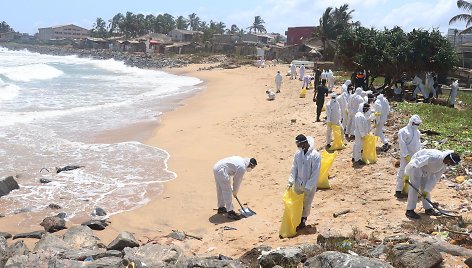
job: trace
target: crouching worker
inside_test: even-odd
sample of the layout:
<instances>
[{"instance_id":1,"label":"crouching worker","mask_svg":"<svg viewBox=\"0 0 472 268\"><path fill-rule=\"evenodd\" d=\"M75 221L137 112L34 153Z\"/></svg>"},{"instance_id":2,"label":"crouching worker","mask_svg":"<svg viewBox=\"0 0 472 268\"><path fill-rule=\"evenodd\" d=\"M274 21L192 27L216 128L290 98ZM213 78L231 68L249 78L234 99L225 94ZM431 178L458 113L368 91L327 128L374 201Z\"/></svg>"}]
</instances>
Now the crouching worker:
<instances>
[{"instance_id":1,"label":"crouching worker","mask_svg":"<svg viewBox=\"0 0 472 268\"><path fill-rule=\"evenodd\" d=\"M218 161L213 168L217 191L217 196L218 214L222 214L227 213L227 217L234 220L238 220L242 217L235 213L232 201L232 196L237 196L244 174L250 171L257 166L257 162L255 158L245 158L238 156L231 156ZM233 185L231 188L231 176L233 176Z\"/></svg>"},{"instance_id":2,"label":"crouching worker","mask_svg":"<svg viewBox=\"0 0 472 268\"><path fill-rule=\"evenodd\" d=\"M296 143L298 150L295 154L291 170L291 174L288 183L289 187L293 186L296 193L300 194L304 193L303 211L300 224L297 228L297 230L303 229L306 225L307 218L310 213L311 207L317 187L320 172L321 156L314 148L314 139L311 137L307 137L301 134L296 137Z\"/></svg>"},{"instance_id":3,"label":"crouching worker","mask_svg":"<svg viewBox=\"0 0 472 268\"><path fill-rule=\"evenodd\" d=\"M434 149L422 149L415 153L405 169L405 173L409 176L409 181L414 187L420 191L419 194L413 187L409 187L406 215L408 218L415 219L420 219L420 216L414 211L419 195L423 198L423 207L425 210L425 214L435 216L440 215L436 212L435 212L432 205L424 199L427 198L431 201L431 197L430 193L445 171L448 166L457 165L461 160L459 155L450 150L442 151Z\"/></svg>"}]
</instances>

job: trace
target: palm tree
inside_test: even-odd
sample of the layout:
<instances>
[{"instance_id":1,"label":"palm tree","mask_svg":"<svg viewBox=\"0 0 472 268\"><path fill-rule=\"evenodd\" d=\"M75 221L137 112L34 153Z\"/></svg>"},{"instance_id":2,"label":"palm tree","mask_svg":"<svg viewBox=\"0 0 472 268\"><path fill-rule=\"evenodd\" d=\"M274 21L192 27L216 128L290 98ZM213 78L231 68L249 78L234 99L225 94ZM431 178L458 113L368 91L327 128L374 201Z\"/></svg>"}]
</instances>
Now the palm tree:
<instances>
[{"instance_id":1,"label":"palm tree","mask_svg":"<svg viewBox=\"0 0 472 268\"><path fill-rule=\"evenodd\" d=\"M194 13L193 13L189 15L188 14L188 18L190 30L195 31L199 29L200 25L201 22L199 17Z\"/></svg>"},{"instance_id":2,"label":"palm tree","mask_svg":"<svg viewBox=\"0 0 472 268\"><path fill-rule=\"evenodd\" d=\"M460 21L466 22L466 29L460 32L459 35L463 34L464 33L468 33L472 32L472 2L462 0L458 0L457 3L457 7L460 9L464 10L466 13L456 15L450 19L449 24L451 24L455 22Z\"/></svg>"},{"instance_id":3,"label":"palm tree","mask_svg":"<svg viewBox=\"0 0 472 268\"><path fill-rule=\"evenodd\" d=\"M0 33L14 32L12 31L14 31L13 28L12 28L4 21L3 20L0 24Z\"/></svg>"},{"instance_id":4,"label":"palm tree","mask_svg":"<svg viewBox=\"0 0 472 268\"><path fill-rule=\"evenodd\" d=\"M121 27L122 23L123 25L124 17L122 13L117 13L113 18L109 20L110 29L109 30L110 34L115 35L119 34L123 34L123 32Z\"/></svg>"},{"instance_id":5,"label":"palm tree","mask_svg":"<svg viewBox=\"0 0 472 268\"><path fill-rule=\"evenodd\" d=\"M92 36L97 37L106 37L107 35L106 23L102 18L98 17L97 19L96 17L96 21L93 26L92 32Z\"/></svg>"},{"instance_id":6,"label":"palm tree","mask_svg":"<svg viewBox=\"0 0 472 268\"><path fill-rule=\"evenodd\" d=\"M253 29L255 33L256 32L258 31L261 33L265 33L266 31L265 27L264 26L265 21L259 16L255 16L254 21L251 26L250 26L246 28L250 30L249 31L250 34Z\"/></svg>"},{"instance_id":7,"label":"palm tree","mask_svg":"<svg viewBox=\"0 0 472 268\"><path fill-rule=\"evenodd\" d=\"M232 25L231 25L230 29L227 29L227 33L234 34L236 34L240 32L240 30L238 26L234 24Z\"/></svg>"},{"instance_id":8,"label":"palm tree","mask_svg":"<svg viewBox=\"0 0 472 268\"><path fill-rule=\"evenodd\" d=\"M180 16L175 20L176 28L178 29L182 29L180 30L186 29L187 29L187 28L189 24L188 20L183 17L184 16Z\"/></svg>"}]
</instances>

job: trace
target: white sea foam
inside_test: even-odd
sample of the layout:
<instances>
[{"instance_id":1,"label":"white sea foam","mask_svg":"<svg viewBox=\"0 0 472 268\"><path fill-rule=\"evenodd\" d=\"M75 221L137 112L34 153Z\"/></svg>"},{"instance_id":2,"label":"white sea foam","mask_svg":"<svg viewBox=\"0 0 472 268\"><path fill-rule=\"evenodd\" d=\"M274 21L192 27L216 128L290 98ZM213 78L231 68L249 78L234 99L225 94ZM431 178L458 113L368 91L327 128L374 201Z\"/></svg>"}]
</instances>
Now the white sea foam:
<instances>
[{"instance_id":1,"label":"white sea foam","mask_svg":"<svg viewBox=\"0 0 472 268\"><path fill-rule=\"evenodd\" d=\"M21 88L15 85L6 83L0 78L0 102L4 101L9 100L15 99L19 94Z\"/></svg>"},{"instance_id":2,"label":"white sea foam","mask_svg":"<svg viewBox=\"0 0 472 268\"><path fill-rule=\"evenodd\" d=\"M55 78L61 76L63 72L53 67L46 64L32 64L28 65L13 67L8 67L0 68L0 74L2 74L11 80L16 81L21 81L26 82L34 80L47 80Z\"/></svg>"}]
</instances>

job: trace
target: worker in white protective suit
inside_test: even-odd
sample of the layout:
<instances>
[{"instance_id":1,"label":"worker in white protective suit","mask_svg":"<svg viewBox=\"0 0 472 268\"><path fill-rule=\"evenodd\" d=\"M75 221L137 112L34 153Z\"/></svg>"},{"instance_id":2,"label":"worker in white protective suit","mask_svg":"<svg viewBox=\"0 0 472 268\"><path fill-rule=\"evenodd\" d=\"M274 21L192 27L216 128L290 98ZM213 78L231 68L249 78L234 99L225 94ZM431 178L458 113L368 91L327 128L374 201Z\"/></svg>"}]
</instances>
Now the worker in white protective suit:
<instances>
[{"instance_id":1,"label":"worker in white protective suit","mask_svg":"<svg viewBox=\"0 0 472 268\"><path fill-rule=\"evenodd\" d=\"M355 131L354 129L355 140L353 148L352 161L356 164L361 165L365 164L362 159L363 140L366 135L370 133L371 127L369 118L371 114L370 109L370 105L367 103L361 103L358 107L358 111L355 115L354 121L354 125Z\"/></svg>"},{"instance_id":2,"label":"worker in white protective suit","mask_svg":"<svg viewBox=\"0 0 472 268\"><path fill-rule=\"evenodd\" d=\"M300 66L299 75L299 80L303 81L302 80L304 79L305 75L305 67L303 64Z\"/></svg>"},{"instance_id":3,"label":"worker in white protective suit","mask_svg":"<svg viewBox=\"0 0 472 268\"><path fill-rule=\"evenodd\" d=\"M413 100L416 100L417 98L417 94L421 92L422 95L425 100L428 99L428 96L426 92L423 84L421 78L418 77L418 75L416 75L413 80L413 83L417 85L414 91L413 92L413 96L412 94Z\"/></svg>"},{"instance_id":4,"label":"worker in white protective suit","mask_svg":"<svg viewBox=\"0 0 472 268\"><path fill-rule=\"evenodd\" d=\"M434 83L433 74L431 72L427 72L426 74L425 85L426 90L430 91L429 92L429 95L434 97L435 95L436 97L436 91L434 87ZM429 96L428 97L429 99Z\"/></svg>"},{"instance_id":5,"label":"worker in white protective suit","mask_svg":"<svg viewBox=\"0 0 472 268\"><path fill-rule=\"evenodd\" d=\"M423 207L425 210L425 214L429 215L438 216L440 213L435 212L432 205L424 199L427 198L431 201L431 197L430 193L438 182L448 166L457 165L461 160L459 155L450 150L442 151L434 149L423 149L413 154L411 161L406 165L405 172L409 177L409 181L414 187L409 187L406 215L408 218L415 219L420 219L420 216L414 211L419 196L423 197ZM414 189L414 188L418 189L419 193Z\"/></svg>"},{"instance_id":6,"label":"worker in white protective suit","mask_svg":"<svg viewBox=\"0 0 472 268\"><path fill-rule=\"evenodd\" d=\"M362 92L363 92L362 88L358 87L355 92L355 93L350 96L347 109L348 111L347 129L346 130L347 135L352 136L354 135L354 128L355 128L354 124L354 120L355 116L359 109L359 105L363 103L364 103L364 99L362 96ZM349 138L352 139L352 137Z\"/></svg>"},{"instance_id":7,"label":"worker in white protective suit","mask_svg":"<svg viewBox=\"0 0 472 268\"><path fill-rule=\"evenodd\" d=\"M420 117L416 114L410 117L408 125L400 129L398 133L398 140L400 152L400 166L397 175L395 193L395 197L400 198L404 198L408 196L404 194L403 195L402 191L404 187L405 181L404 175L406 166L411 159L414 154L421 149L420 135L420 131L418 129L422 122Z\"/></svg>"},{"instance_id":8,"label":"worker in white protective suit","mask_svg":"<svg viewBox=\"0 0 472 268\"><path fill-rule=\"evenodd\" d=\"M240 215L236 214L232 202L232 197L237 196L244 174L250 171L257 166L257 162L255 158L245 158L238 156L232 156L220 160L214 165L213 170L216 184L217 196L218 214L222 214L227 213L228 218L236 220L240 219ZM233 176L233 185L231 188L231 176Z\"/></svg>"},{"instance_id":9,"label":"worker in white protective suit","mask_svg":"<svg viewBox=\"0 0 472 268\"><path fill-rule=\"evenodd\" d=\"M306 225L307 218L310 214L312 203L315 195L320 174L321 156L314 148L314 140L312 137L301 134L295 138L296 144L298 149L294 156L290 177L288 181L288 187L294 187L295 192L299 194L304 193L304 198L302 215L300 224L297 228L297 230L303 229Z\"/></svg>"},{"instance_id":10,"label":"worker in white protective suit","mask_svg":"<svg viewBox=\"0 0 472 268\"><path fill-rule=\"evenodd\" d=\"M334 87L334 75L330 68L329 70L328 73L328 89L330 93L333 91Z\"/></svg>"},{"instance_id":11,"label":"worker in white protective suit","mask_svg":"<svg viewBox=\"0 0 472 268\"><path fill-rule=\"evenodd\" d=\"M449 105L452 109L453 108L455 104L455 100L458 92L459 87L458 80L455 80L451 85L451 90L449 100Z\"/></svg>"},{"instance_id":12,"label":"worker in white protective suit","mask_svg":"<svg viewBox=\"0 0 472 268\"><path fill-rule=\"evenodd\" d=\"M375 132L375 136L378 136L383 144L382 150L385 152L389 150L391 146L388 141L384 134L383 129L384 126L387 121L390 110L390 106L388 100L382 95L384 94L379 94L376 99L374 104L375 126L374 124Z\"/></svg>"},{"instance_id":13,"label":"worker in white protective suit","mask_svg":"<svg viewBox=\"0 0 472 268\"><path fill-rule=\"evenodd\" d=\"M304 88L309 89L311 80L311 76L307 75L306 74L303 78L302 84L301 88Z\"/></svg>"},{"instance_id":14,"label":"worker in white protective suit","mask_svg":"<svg viewBox=\"0 0 472 268\"><path fill-rule=\"evenodd\" d=\"M292 64L290 64L290 79L293 80L291 79L296 79L297 77L297 72L296 65Z\"/></svg>"},{"instance_id":15,"label":"worker in white protective suit","mask_svg":"<svg viewBox=\"0 0 472 268\"><path fill-rule=\"evenodd\" d=\"M276 89L276 93L280 93L281 91L282 79L282 75L281 77L280 71L277 71L277 73L275 77L275 83Z\"/></svg>"},{"instance_id":16,"label":"worker in white protective suit","mask_svg":"<svg viewBox=\"0 0 472 268\"><path fill-rule=\"evenodd\" d=\"M331 93L331 97L327 104L326 105L326 114L327 118L326 120L327 124L326 137L326 143L328 148L331 147L331 140L333 131L332 128L333 125L342 127L341 128L341 133L345 133L343 127L341 123L341 113L340 106L337 100L337 96L335 93Z\"/></svg>"},{"instance_id":17,"label":"worker in white protective suit","mask_svg":"<svg viewBox=\"0 0 472 268\"><path fill-rule=\"evenodd\" d=\"M275 100L276 95L273 91L269 90L266 91L267 99L268 101L272 101Z\"/></svg>"},{"instance_id":18,"label":"worker in white protective suit","mask_svg":"<svg viewBox=\"0 0 472 268\"><path fill-rule=\"evenodd\" d=\"M348 92L347 90L347 86L348 85L344 84L342 86L342 93L337 97L337 101L339 105L341 114L342 124L343 129L343 133L346 134L346 130L348 118L348 108L347 110L349 98L350 97Z\"/></svg>"}]
</instances>

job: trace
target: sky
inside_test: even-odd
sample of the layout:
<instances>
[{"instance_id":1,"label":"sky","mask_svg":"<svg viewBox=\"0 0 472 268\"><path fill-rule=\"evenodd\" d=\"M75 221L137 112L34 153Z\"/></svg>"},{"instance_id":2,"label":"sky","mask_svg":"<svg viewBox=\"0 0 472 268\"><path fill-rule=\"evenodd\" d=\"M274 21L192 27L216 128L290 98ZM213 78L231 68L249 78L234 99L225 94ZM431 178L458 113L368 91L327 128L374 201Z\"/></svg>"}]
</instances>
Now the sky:
<instances>
[{"instance_id":1,"label":"sky","mask_svg":"<svg viewBox=\"0 0 472 268\"><path fill-rule=\"evenodd\" d=\"M359 21L363 27L373 27L378 29L389 28L397 25L410 32L413 28L421 28L427 30L438 29L445 34L448 28L465 28L463 23L448 24L451 17L464 12L456 7L456 0L332 0L328 1L310 0L177 0L170 1L158 0L92 0L70 1L48 0L12 0L2 2L0 10L0 22L5 21L16 31L24 33L34 34L38 32L38 28L68 24L74 24L84 28L91 29L97 17L107 21L118 13L129 12L154 15L168 13L176 17L181 15L185 17L192 13L196 13L203 21L208 21L224 22L228 29L234 23L240 28L248 28L256 16L260 16L264 20L267 31L284 34L288 27L319 25L319 19L327 7L338 7L346 3L353 12L353 21Z\"/></svg>"}]
</instances>

